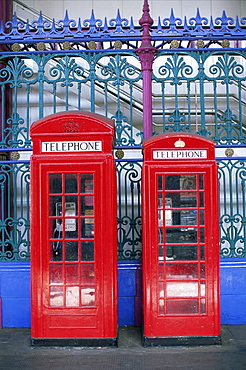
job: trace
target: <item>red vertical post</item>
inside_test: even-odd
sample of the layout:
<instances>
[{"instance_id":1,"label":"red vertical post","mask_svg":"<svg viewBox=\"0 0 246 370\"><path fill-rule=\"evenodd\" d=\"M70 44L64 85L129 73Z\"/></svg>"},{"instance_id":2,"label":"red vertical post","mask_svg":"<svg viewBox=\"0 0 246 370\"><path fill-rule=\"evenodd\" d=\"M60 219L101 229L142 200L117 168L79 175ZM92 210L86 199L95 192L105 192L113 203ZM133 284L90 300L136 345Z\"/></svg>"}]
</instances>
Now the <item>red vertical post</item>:
<instances>
[{"instance_id":1,"label":"red vertical post","mask_svg":"<svg viewBox=\"0 0 246 370\"><path fill-rule=\"evenodd\" d=\"M141 46L136 50L138 57L139 55L143 76L143 125L144 137L145 139L153 135L152 124L152 67L154 59L156 52L156 48L152 46L151 41L150 28L153 23L153 19L150 17L149 10L148 0L144 0L143 13L141 18L139 22L143 29Z\"/></svg>"}]
</instances>

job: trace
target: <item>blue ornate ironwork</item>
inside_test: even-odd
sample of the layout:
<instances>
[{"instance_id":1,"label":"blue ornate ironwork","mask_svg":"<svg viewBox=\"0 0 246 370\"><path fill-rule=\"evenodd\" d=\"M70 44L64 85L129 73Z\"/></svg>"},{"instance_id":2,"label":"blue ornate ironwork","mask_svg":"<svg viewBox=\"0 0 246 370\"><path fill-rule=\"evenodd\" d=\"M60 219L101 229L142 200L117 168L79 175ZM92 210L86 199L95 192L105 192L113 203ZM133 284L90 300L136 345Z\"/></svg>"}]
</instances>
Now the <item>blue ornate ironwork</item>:
<instances>
[{"instance_id":1,"label":"blue ornate ironwork","mask_svg":"<svg viewBox=\"0 0 246 370\"><path fill-rule=\"evenodd\" d=\"M135 25L133 18L127 19L122 17L119 10L118 11L115 18L102 20L95 17L93 9L90 18L84 20L78 19L78 21L69 18L67 11L63 19L57 21L48 19L40 12L38 19L32 22L26 21L20 21L15 13L12 19L4 24L2 21L0 24L0 43L10 45L14 43L22 43L26 45L25 51L38 49L36 43L59 44L65 41L71 43L71 46L78 45L84 49L91 48L86 44L92 40L99 43L94 48L102 48L104 42L114 42L119 40L128 48L134 48L138 47L138 43L141 39L141 29L139 25ZM156 48L170 47L170 42L174 39L178 40L179 44L175 47L182 47L182 42L187 41L192 42L204 39L204 48L210 47L211 43L217 42L220 48L222 40L245 40L246 32L246 16L241 19L228 17L223 10L221 17L211 18L209 19L200 15L199 9L197 9L196 15L187 20L187 17L182 18L176 18L172 9L169 18L163 18L159 17L157 24L151 27L151 33L152 39L156 44ZM112 44L106 47L111 49L116 46ZM199 47L199 41L198 46L194 44L190 44L191 47Z\"/></svg>"},{"instance_id":2,"label":"blue ornate ironwork","mask_svg":"<svg viewBox=\"0 0 246 370\"><path fill-rule=\"evenodd\" d=\"M220 189L221 219L220 217L221 235L221 253L222 257L246 257L246 237L245 239L246 231L246 159L236 160L227 160L218 161L219 167Z\"/></svg>"},{"instance_id":3,"label":"blue ornate ironwork","mask_svg":"<svg viewBox=\"0 0 246 370\"><path fill-rule=\"evenodd\" d=\"M141 163L128 161L130 162L117 162L118 197L118 251L119 259L136 259L140 257L142 249L141 236L141 167Z\"/></svg>"},{"instance_id":4,"label":"blue ornate ironwork","mask_svg":"<svg viewBox=\"0 0 246 370\"><path fill-rule=\"evenodd\" d=\"M30 228L29 213L29 183L30 179L29 172L29 163L24 163L11 161L10 163L0 163L0 168L1 210L0 233L0 260L9 261L24 261L28 260L30 256L29 249L29 232Z\"/></svg>"},{"instance_id":5,"label":"blue ornate ironwork","mask_svg":"<svg viewBox=\"0 0 246 370\"><path fill-rule=\"evenodd\" d=\"M223 53L215 51L199 52L176 52L171 53L162 51L155 59L153 77L153 81L155 81L155 91L162 99L158 110L156 109L153 116L155 127L157 132L168 131L177 131L196 132L203 136L212 138L219 144L228 143L246 144L246 137L243 131L246 113L244 99L242 99L242 92L246 85L246 79L245 75L246 67L246 53L243 51L224 51Z\"/></svg>"}]
</instances>

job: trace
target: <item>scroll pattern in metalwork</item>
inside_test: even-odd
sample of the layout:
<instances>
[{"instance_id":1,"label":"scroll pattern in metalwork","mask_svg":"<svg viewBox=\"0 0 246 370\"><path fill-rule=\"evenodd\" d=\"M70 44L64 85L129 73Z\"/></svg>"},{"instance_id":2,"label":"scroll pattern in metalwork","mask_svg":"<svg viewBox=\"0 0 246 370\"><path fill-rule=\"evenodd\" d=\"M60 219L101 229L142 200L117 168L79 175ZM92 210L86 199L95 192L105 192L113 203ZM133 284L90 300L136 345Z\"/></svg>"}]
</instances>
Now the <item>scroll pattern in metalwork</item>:
<instances>
[{"instance_id":1,"label":"scroll pattern in metalwork","mask_svg":"<svg viewBox=\"0 0 246 370\"><path fill-rule=\"evenodd\" d=\"M246 114L244 91L246 87L246 52L227 52L221 53L208 51L199 53L195 52L185 53L171 53L163 52L156 57L154 67L153 78L155 82L154 87L155 108L153 113L155 129L157 133L171 131L177 131L196 132L203 136L212 138L219 144L246 144L246 138L243 131Z\"/></svg>"},{"instance_id":2,"label":"scroll pattern in metalwork","mask_svg":"<svg viewBox=\"0 0 246 370\"><path fill-rule=\"evenodd\" d=\"M137 259L141 257L142 246L141 241L141 171L141 164L138 162L117 162L118 197L118 253L119 259Z\"/></svg>"},{"instance_id":3,"label":"scroll pattern in metalwork","mask_svg":"<svg viewBox=\"0 0 246 370\"><path fill-rule=\"evenodd\" d=\"M30 179L29 174L29 165L20 163L21 164L0 164L0 187L1 191L0 204L1 210L0 233L0 260L5 261L27 261L29 258L29 232L30 228L29 213L29 183Z\"/></svg>"},{"instance_id":4,"label":"scroll pattern in metalwork","mask_svg":"<svg viewBox=\"0 0 246 370\"><path fill-rule=\"evenodd\" d=\"M221 215L220 219L221 237L221 257L246 257L246 160L232 160L224 161L219 161L220 196L220 207Z\"/></svg>"},{"instance_id":5,"label":"scroll pattern in metalwork","mask_svg":"<svg viewBox=\"0 0 246 370\"><path fill-rule=\"evenodd\" d=\"M26 57L22 55L9 57L7 64L0 70L2 101L6 100L5 91L8 86L13 92L13 112L11 117L7 117L4 111L2 112L3 122L1 135L0 148L17 147L27 148L31 146L29 134L30 123L49 114L64 110L86 110L99 113L115 120L116 124L117 145L139 145L141 141L141 134L133 123L141 120L142 106L141 98L136 93L141 85L141 73L137 57L133 53L128 55L100 53L66 54L48 54L33 54ZM127 118L124 114L126 108L128 113ZM1 55L0 62L4 59Z\"/></svg>"}]
</instances>

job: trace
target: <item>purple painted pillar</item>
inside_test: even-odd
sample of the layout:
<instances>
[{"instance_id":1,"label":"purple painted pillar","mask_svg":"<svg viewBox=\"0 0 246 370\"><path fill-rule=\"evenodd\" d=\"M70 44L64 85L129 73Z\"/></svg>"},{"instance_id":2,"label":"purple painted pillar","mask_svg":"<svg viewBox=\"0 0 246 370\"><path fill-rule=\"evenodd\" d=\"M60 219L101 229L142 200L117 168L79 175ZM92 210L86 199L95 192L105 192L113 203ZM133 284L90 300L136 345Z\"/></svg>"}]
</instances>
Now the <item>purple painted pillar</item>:
<instances>
[{"instance_id":1,"label":"purple painted pillar","mask_svg":"<svg viewBox=\"0 0 246 370\"><path fill-rule=\"evenodd\" d=\"M11 115L12 107L12 103L11 90L7 85L4 93L5 97L2 96L2 93L0 89L0 127L1 125L5 126L6 119L8 119ZM0 0L0 19L4 25L7 21L12 20L13 12L13 4L12 0ZM5 45L1 45L1 50L5 50L6 46ZM5 66L4 64L0 63L0 69L4 68ZM1 127L0 128L0 141L2 140L1 133L2 132ZM2 104L2 99L4 99L4 104ZM1 159L5 159L3 154L2 153L3 158Z\"/></svg>"},{"instance_id":2,"label":"purple painted pillar","mask_svg":"<svg viewBox=\"0 0 246 370\"><path fill-rule=\"evenodd\" d=\"M152 122L152 67L155 55L157 51L155 47L152 46L151 41L150 28L153 23L153 19L150 17L149 10L148 0L144 0L143 13L141 18L138 23L143 27L142 36L142 42L140 47L136 51L141 63L141 65L143 76L143 123L144 139L148 138L153 135Z\"/></svg>"}]
</instances>

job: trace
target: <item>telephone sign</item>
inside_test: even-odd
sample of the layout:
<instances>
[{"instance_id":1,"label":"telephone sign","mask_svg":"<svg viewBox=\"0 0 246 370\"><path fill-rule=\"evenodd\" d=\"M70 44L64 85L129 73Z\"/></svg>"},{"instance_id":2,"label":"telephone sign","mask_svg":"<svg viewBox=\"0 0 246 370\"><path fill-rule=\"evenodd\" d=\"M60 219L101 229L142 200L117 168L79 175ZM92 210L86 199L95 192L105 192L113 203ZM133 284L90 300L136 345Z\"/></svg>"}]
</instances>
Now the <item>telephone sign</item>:
<instances>
[{"instance_id":1,"label":"telephone sign","mask_svg":"<svg viewBox=\"0 0 246 370\"><path fill-rule=\"evenodd\" d=\"M33 345L116 346L117 340L117 278L116 193L116 179L113 155L114 127L111 120L96 114L77 111L56 113L40 120L31 125L31 135L33 142L33 154L31 158L31 269L32 293L32 324L31 333Z\"/></svg>"},{"instance_id":2,"label":"telephone sign","mask_svg":"<svg viewBox=\"0 0 246 370\"><path fill-rule=\"evenodd\" d=\"M162 134L146 140L143 145L144 151L143 182L143 278L144 308L144 345L215 344L220 343L219 304L219 233L218 200L218 178L217 167L214 155L215 144L211 141L196 135L180 133L176 134Z\"/></svg>"}]
</instances>

